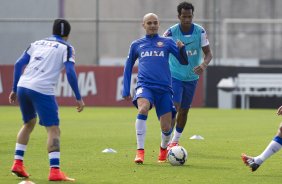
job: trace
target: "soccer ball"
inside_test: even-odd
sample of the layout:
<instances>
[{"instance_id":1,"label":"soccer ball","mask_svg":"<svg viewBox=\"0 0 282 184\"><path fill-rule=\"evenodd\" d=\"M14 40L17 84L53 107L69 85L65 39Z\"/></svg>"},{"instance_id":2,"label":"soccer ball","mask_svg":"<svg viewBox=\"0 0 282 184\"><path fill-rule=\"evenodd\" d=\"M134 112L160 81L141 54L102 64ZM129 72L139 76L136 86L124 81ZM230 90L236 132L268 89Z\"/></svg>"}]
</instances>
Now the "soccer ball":
<instances>
[{"instance_id":1,"label":"soccer ball","mask_svg":"<svg viewBox=\"0 0 282 184\"><path fill-rule=\"evenodd\" d=\"M176 166L185 165L183 164L187 161L188 155L188 154L185 148L181 146L175 146L173 147L169 150L167 155L167 159L171 165Z\"/></svg>"}]
</instances>

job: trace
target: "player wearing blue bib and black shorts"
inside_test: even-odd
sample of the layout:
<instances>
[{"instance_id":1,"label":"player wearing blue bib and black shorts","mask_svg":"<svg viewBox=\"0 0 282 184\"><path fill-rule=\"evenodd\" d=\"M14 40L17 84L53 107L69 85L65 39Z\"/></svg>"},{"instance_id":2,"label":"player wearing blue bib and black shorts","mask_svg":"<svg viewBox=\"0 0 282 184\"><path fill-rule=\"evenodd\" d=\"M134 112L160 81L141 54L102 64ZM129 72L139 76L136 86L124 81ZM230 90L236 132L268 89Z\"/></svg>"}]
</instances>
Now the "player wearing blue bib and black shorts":
<instances>
[{"instance_id":1,"label":"player wearing blue bib and black shorts","mask_svg":"<svg viewBox=\"0 0 282 184\"><path fill-rule=\"evenodd\" d=\"M164 34L165 37L169 37L176 41L179 40L184 43L187 54L189 58L189 65L185 66L179 64L174 56L170 54L169 61L172 78L172 85L174 94L173 98L174 104L177 110L177 115L176 119L173 119L172 125L175 129L173 137L168 147L169 150L173 146L178 145L179 140L182 133L186 124L187 120L188 113L191 106L194 95L199 77L207 67L210 62L212 58L212 54L209 45L206 32L204 28L199 25L192 22L194 15L194 6L190 3L186 2L182 2L177 6L178 16L180 23L174 25L167 30ZM204 59L202 62L202 50L204 54Z\"/></svg>"},{"instance_id":2,"label":"player wearing blue bib and black shorts","mask_svg":"<svg viewBox=\"0 0 282 184\"><path fill-rule=\"evenodd\" d=\"M77 79L74 67L75 62L74 57L74 48L67 42L71 27L68 21L61 19L55 19L53 26L53 36L33 42L30 46L17 61L14 68L14 76L13 89L9 97L10 103L14 103L18 100L24 123L18 134L13 165L11 171L19 177L28 178L29 174L25 170L23 163L24 154L26 150L30 135L33 130L36 123L37 115L39 118L39 124L45 127L48 135L47 142L47 147L50 164L50 171L48 179L51 181L73 181L74 179L67 177L60 169L60 134L58 110L58 106L55 97L55 87L60 75L61 71L65 68L68 81L75 95L77 106L77 111L80 112L84 109L84 103L81 97L78 87Z\"/></svg>"},{"instance_id":3,"label":"player wearing blue bib and black shorts","mask_svg":"<svg viewBox=\"0 0 282 184\"><path fill-rule=\"evenodd\" d=\"M137 58L139 62L138 67L138 79L133 100L134 105L138 108L138 113L136 121L137 152L135 159L135 163L143 163L144 159L144 142L146 131L146 122L149 110L154 106L158 117L159 118L162 132L162 139L160 147L160 153L158 158L159 162L163 162L166 160L167 146L172 132L171 125L172 116L175 111L172 100L171 74L170 72L168 60L170 52L175 56L180 64L188 65L188 59L184 48L182 42L175 43L172 39L162 37L158 35L159 21L157 15L150 13L144 16L143 21L143 26L146 32L146 36L135 41L131 44L130 49L124 70L123 97L127 100L131 100L130 88L132 69Z\"/></svg>"}]
</instances>

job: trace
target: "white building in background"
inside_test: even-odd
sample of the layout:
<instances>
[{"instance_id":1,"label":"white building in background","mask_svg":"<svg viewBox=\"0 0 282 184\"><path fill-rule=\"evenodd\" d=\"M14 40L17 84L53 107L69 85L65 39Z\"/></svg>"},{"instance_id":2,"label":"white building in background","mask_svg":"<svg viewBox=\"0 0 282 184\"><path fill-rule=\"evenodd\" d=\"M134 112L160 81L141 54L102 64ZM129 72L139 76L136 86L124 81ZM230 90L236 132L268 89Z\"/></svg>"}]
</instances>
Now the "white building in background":
<instances>
[{"instance_id":1,"label":"white building in background","mask_svg":"<svg viewBox=\"0 0 282 184\"><path fill-rule=\"evenodd\" d=\"M1 40L0 45L0 64L13 64L30 42L47 36L51 34L52 19L62 16L70 20L72 27L70 41L74 46L76 50L76 58L77 64L93 64L116 65L123 62L127 56L129 46L132 41L144 35L144 33L141 23L143 15L149 12L155 12L159 17L161 22L160 35L171 25L177 22L177 12L176 7L181 0L155 0L151 1L145 0L47 0L9 0L11 1L0 0L1 4L0 9L0 34ZM271 0L273 1L259 0L191 0L195 7L195 20L199 23L204 26L208 33L210 43L215 56L218 58L222 58L222 50L225 49L228 59L247 61L252 61L262 59L282 59L282 42L276 40L282 40L282 24L276 24L272 25L264 24L257 25L251 24L229 24L227 30L228 43L224 49L222 47L222 23L224 19L282 19L282 11L280 11L282 4L282 0ZM226 62L219 60L218 64Z\"/></svg>"}]
</instances>

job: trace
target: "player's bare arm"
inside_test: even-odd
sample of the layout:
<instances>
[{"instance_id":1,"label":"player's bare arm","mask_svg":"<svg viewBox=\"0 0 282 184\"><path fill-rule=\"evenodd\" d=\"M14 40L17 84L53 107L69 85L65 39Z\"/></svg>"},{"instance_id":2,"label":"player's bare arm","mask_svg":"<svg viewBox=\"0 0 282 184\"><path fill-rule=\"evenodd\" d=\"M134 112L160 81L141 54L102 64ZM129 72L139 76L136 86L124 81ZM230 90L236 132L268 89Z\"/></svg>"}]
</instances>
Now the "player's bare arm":
<instances>
[{"instance_id":1,"label":"player's bare arm","mask_svg":"<svg viewBox=\"0 0 282 184\"><path fill-rule=\"evenodd\" d=\"M84 108L85 105L83 100L77 100L77 110L78 112L82 112Z\"/></svg>"},{"instance_id":2,"label":"player's bare arm","mask_svg":"<svg viewBox=\"0 0 282 184\"><path fill-rule=\"evenodd\" d=\"M184 45L185 44L181 41L179 40L178 39L176 43L179 49L181 49Z\"/></svg>"},{"instance_id":3,"label":"player's bare arm","mask_svg":"<svg viewBox=\"0 0 282 184\"><path fill-rule=\"evenodd\" d=\"M132 100L132 98L130 94L129 96L122 97L124 98L124 99L128 101Z\"/></svg>"},{"instance_id":4,"label":"player's bare arm","mask_svg":"<svg viewBox=\"0 0 282 184\"><path fill-rule=\"evenodd\" d=\"M16 93L12 91L9 96L9 103L11 104L15 104L17 99L17 94Z\"/></svg>"},{"instance_id":5,"label":"player's bare arm","mask_svg":"<svg viewBox=\"0 0 282 184\"><path fill-rule=\"evenodd\" d=\"M212 53L210 48L208 44L207 46L203 47L202 48L203 51L205 56L204 57L204 61L199 65L194 68L194 71L197 75L201 75L206 69L212 58Z\"/></svg>"}]
</instances>

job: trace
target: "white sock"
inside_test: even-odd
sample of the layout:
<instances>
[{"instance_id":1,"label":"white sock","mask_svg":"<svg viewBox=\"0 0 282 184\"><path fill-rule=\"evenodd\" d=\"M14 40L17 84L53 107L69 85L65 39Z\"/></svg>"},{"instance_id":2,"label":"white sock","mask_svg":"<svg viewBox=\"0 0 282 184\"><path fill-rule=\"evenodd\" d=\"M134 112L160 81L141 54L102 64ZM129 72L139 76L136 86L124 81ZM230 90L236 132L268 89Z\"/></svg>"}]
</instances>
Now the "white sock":
<instances>
[{"instance_id":1,"label":"white sock","mask_svg":"<svg viewBox=\"0 0 282 184\"><path fill-rule=\"evenodd\" d=\"M282 145L275 141L271 141L269 145L267 147L259 156L255 157L254 158L255 163L259 164L259 165L272 155L281 149Z\"/></svg>"},{"instance_id":2,"label":"white sock","mask_svg":"<svg viewBox=\"0 0 282 184\"><path fill-rule=\"evenodd\" d=\"M174 135L171 142L177 142L178 143L184 129L185 128L180 128L177 126L176 126L174 131Z\"/></svg>"},{"instance_id":3,"label":"white sock","mask_svg":"<svg viewBox=\"0 0 282 184\"><path fill-rule=\"evenodd\" d=\"M136 124L135 122L136 130L137 145L137 149L144 149L144 145L146 133L146 120L138 119L136 119Z\"/></svg>"},{"instance_id":4,"label":"white sock","mask_svg":"<svg viewBox=\"0 0 282 184\"><path fill-rule=\"evenodd\" d=\"M15 152L14 159L21 160L23 160L24 154L26 150L27 145L23 145L23 144L16 143L15 150Z\"/></svg>"},{"instance_id":5,"label":"white sock","mask_svg":"<svg viewBox=\"0 0 282 184\"><path fill-rule=\"evenodd\" d=\"M168 131L170 132L162 132L161 135L161 147L163 148L167 148L167 144L169 143L171 136L171 132L173 131Z\"/></svg>"},{"instance_id":6,"label":"white sock","mask_svg":"<svg viewBox=\"0 0 282 184\"><path fill-rule=\"evenodd\" d=\"M59 168L60 166L60 152L56 152L58 151L54 152L50 152L48 155L49 157L50 167L55 167Z\"/></svg>"},{"instance_id":7,"label":"white sock","mask_svg":"<svg viewBox=\"0 0 282 184\"><path fill-rule=\"evenodd\" d=\"M182 134L182 131L180 134L175 128L174 133L171 143L172 142L179 142L179 140Z\"/></svg>"}]
</instances>

